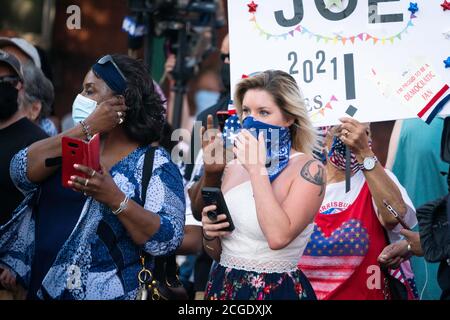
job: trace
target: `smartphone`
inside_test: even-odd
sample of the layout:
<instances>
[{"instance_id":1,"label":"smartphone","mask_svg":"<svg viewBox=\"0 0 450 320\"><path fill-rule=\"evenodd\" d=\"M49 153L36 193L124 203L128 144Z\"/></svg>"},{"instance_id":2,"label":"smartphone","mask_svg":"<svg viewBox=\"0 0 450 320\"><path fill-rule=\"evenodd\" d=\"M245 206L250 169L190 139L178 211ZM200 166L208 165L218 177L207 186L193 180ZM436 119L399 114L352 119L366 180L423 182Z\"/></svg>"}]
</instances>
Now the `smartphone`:
<instances>
[{"instance_id":1,"label":"smartphone","mask_svg":"<svg viewBox=\"0 0 450 320\"><path fill-rule=\"evenodd\" d=\"M385 200L383 200L383 203L387 209L397 220L402 226L405 229L411 231L411 230L407 224L405 222L394 208Z\"/></svg>"},{"instance_id":2,"label":"smartphone","mask_svg":"<svg viewBox=\"0 0 450 320\"><path fill-rule=\"evenodd\" d=\"M225 123L229 116L231 115L227 112L229 111L218 111L216 114L217 117L220 130L222 132L224 131Z\"/></svg>"},{"instance_id":3,"label":"smartphone","mask_svg":"<svg viewBox=\"0 0 450 320\"><path fill-rule=\"evenodd\" d=\"M222 133L224 131L226 120L230 117L234 115L236 115L236 110L232 109L231 110L225 111L218 111L216 114L218 121L219 127Z\"/></svg>"},{"instance_id":4,"label":"smartphone","mask_svg":"<svg viewBox=\"0 0 450 320\"><path fill-rule=\"evenodd\" d=\"M84 178L90 178L73 167L76 164L84 165L97 171L101 170L100 161L100 137L97 133L89 142L83 140L67 137L62 137L62 185L67 188L72 188L67 184L71 176L78 176Z\"/></svg>"},{"instance_id":5,"label":"smartphone","mask_svg":"<svg viewBox=\"0 0 450 320\"><path fill-rule=\"evenodd\" d=\"M202 188L202 195L205 206L215 205L217 208L216 210L208 212L207 214L210 220L214 221L217 220L217 216L224 213L227 217L226 221L229 223L229 227L228 227L219 231L225 231L232 232L235 228L230 214L221 190L218 188L204 187L206 188Z\"/></svg>"}]
</instances>

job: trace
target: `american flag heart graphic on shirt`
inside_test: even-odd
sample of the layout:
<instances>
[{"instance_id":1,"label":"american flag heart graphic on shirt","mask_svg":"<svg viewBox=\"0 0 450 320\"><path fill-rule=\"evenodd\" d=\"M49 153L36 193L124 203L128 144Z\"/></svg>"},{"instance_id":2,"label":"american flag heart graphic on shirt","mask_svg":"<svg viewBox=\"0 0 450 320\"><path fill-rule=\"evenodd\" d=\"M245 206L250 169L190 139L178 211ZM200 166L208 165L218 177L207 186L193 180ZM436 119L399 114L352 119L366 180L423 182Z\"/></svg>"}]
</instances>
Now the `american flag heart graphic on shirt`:
<instances>
[{"instance_id":1,"label":"american flag heart graphic on shirt","mask_svg":"<svg viewBox=\"0 0 450 320\"><path fill-rule=\"evenodd\" d=\"M314 231L302 257L300 259L299 266L311 283L312 283L318 299L322 299L329 293L333 291L350 277L358 266L362 263L369 248L369 238L367 230L363 227L360 221L356 219L352 219L343 223L340 227L336 229L329 235L325 235L321 228L315 225Z\"/></svg>"}]
</instances>

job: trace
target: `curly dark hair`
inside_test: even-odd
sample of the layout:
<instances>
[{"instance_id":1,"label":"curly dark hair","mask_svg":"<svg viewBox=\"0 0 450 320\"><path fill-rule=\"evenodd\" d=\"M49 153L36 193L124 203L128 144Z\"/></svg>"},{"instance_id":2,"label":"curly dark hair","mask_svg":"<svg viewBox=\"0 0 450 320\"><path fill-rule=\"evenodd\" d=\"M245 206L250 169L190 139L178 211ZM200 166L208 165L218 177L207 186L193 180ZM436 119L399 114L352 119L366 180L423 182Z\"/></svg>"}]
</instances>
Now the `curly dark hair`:
<instances>
[{"instance_id":1,"label":"curly dark hair","mask_svg":"<svg viewBox=\"0 0 450 320\"><path fill-rule=\"evenodd\" d=\"M164 102L154 88L153 81L149 75L148 69L142 61L134 59L128 56L115 53L112 57L115 62L127 79L127 88L124 95L126 104L129 108L126 114L126 120L123 126L125 131L129 138L144 145L158 142L161 138L162 133L165 120L165 109L163 105Z\"/></svg>"}]
</instances>

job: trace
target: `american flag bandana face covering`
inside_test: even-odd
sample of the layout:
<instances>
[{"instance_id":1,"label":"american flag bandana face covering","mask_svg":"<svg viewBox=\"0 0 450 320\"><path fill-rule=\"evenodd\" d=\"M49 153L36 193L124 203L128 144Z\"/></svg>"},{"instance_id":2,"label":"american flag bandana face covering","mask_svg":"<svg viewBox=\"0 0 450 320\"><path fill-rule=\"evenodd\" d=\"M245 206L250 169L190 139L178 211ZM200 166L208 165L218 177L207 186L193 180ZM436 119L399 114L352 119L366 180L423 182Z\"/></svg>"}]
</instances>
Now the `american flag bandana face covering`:
<instances>
[{"instance_id":1,"label":"american flag bandana face covering","mask_svg":"<svg viewBox=\"0 0 450 320\"><path fill-rule=\"evenodd\" d=\"M328 154L328 160L337 168L341 170L345 171L345 166L346 162L345 155L345 145L340 138L334 136L332 146ZM358 163L355 154L351 151L351 163L350 167L353 174L354 174L363 168L363 165ZM370 148L371 146L371 142L369 142Z\"/></svg>"},{"instance_id":2,"label":"american flag bandana face covering","mask_svg":"<svg viewBox=\"0 0 450 320\"><path fill-rule=\"evenodd\" d=\"M266 141L267 159L266 166L269 176L270 181L273 182L287 166L289 161L290 152L292 145L291 135L289 128L270 125L256 120L253 117L249 116L244 119L242 127L237 115L233 115L226 120L223 135L225 145L227 148L234 145L234 139L239 134L240 130L245 129L249 131L254 136L258 138L260 132L263 132Z\"/></svg>"}]
</instances>

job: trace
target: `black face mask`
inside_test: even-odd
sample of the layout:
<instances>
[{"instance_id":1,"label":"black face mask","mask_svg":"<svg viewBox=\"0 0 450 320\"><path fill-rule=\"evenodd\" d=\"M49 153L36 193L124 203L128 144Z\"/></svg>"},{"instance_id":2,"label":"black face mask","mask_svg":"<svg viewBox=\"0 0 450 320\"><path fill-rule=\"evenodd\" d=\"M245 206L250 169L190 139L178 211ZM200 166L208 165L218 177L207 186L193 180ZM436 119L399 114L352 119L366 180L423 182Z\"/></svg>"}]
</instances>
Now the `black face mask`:
<instances>
[{"instance_id":1,"label":"black face mask","mask_svg":"<svg viewBox=\"0 0 450 320\"><path fill-rule=\"evenodd\" d=\"M221 74L222 83L227 91L230 91L230 64L224 63L222 63Z\"/></svg>"},{"instance_id":2,"label":"black face mask","mask_svg":"<svg viewBox=\"0 0 450 320\"><path fill-rule=\"evenodd\" d=\"M0 120L6 120L15 114L18 110L18 90L11 84L6 82L4 83L0 83Z\"/></svg>"}]
</instances>

